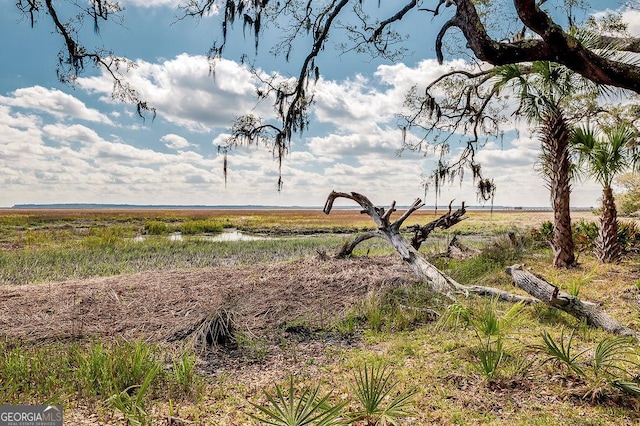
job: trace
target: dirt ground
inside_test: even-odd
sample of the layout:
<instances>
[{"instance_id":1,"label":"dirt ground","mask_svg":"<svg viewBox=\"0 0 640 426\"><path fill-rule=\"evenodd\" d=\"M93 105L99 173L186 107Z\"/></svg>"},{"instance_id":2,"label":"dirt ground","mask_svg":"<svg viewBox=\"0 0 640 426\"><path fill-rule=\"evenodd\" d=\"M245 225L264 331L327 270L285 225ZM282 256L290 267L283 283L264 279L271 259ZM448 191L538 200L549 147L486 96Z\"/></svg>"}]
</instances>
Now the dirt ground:
<instances>
[{"instance_id":1,"label":"dirt ground","mask_svg":"<svg viewBox=\"0 0 640 426\"><path fill-rule=\"evenodd\" d=\"M124 338L128 339L141 338L153 342L164 342L179 339L188 334L204 319L222 310L232 313L235 326L254 336L264 336L287 325L302 322L311 326L325 325L370 292L399 281L412 279L410 270L394 255L372 258L364 257L344 260L309 258L271 265L263 264L239 267L221 267L202 270L181 270L153 272L34 285L3 287L0 291L0 336L30 341Z\"/></svg>"}]
</instances>

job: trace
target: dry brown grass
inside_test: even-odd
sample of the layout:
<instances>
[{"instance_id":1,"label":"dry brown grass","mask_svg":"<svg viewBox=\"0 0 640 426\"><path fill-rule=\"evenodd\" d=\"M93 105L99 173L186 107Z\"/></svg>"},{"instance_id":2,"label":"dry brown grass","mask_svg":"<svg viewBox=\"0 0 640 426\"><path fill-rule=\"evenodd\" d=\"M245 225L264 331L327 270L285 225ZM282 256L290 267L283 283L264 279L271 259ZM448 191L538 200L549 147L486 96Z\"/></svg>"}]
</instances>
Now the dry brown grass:
<instances>
[{"instance_id":1,"label":"dry brown grass","mask_svg":"<svg viewBox=\"0 0 640 426\"><path fill-rule=\"evenodd\" d=\"M91 338L109 339L118 338L132 339L139 338L159 342L170 340L190 329L213 312L224 309L235 313L235 327L256 336L271 336L285 323L301 320L313 327L323 327L369 293L393 283L397 285L399 279L411 280L409 269L393 256L322 261L312 258L270 265L257 265L246 267L224 267L193 271L162 271L120 276L54 283L47 285L12 286L0 292L0 328L3 337L20 338L28 341L61 340Z\"/></svg>"}]
</instances>

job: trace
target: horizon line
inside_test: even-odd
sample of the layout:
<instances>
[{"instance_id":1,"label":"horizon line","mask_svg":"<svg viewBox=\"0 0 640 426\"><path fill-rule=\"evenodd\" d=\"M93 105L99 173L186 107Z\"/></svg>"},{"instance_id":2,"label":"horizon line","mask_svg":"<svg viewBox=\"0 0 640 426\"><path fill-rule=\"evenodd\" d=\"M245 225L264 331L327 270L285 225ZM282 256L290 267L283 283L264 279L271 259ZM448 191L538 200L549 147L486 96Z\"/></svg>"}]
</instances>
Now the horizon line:
<instances>
[{"instance_id":1,"label":"horizon line","mask_svg":"<svg viewBox=\"0 0 640 426\"><path fill-rule=\"evenodd\" d=\"M0 208L5 209L25 210L30 209L135 209L247 209L269 209L273 210L282 209L290 210L295 209L305 210L316 209L322 210L323 206L272 205L251 204L231 205L170 204L140 204L118 203L27 203L23 204L16 204L10 207L0 207ZM552 208L548 206L515 206L495 205L491 206L481 205L467 205L465 209L472 210L518 210L552 211ZM442 205L425 205L420 209L435 209L440 210L449 208L447 203ZM571 210L593 210L594 206L573 206ZM334 206L333 209L359 209L359 206ZM397 209L408 209L410 205L402 206L396 206Z\"/></svg>"}]
</instances>

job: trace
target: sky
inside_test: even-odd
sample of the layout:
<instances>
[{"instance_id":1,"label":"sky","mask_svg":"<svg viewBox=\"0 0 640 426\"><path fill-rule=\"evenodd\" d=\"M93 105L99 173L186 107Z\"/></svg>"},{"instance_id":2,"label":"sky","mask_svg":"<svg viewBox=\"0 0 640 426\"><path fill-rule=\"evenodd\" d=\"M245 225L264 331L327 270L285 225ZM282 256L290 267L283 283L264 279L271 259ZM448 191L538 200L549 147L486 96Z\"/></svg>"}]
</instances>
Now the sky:
<instances>
[{"instance_id":1,"label":"sky","mask_svg":"<svg viewBox=\"0 0 640 426\"><path fill-rule=\"evenodd\" d=\"M271 118L274 112L268 102L256 103L255 92L261 84L240 60L241 52L253 50L253 35L243 37L240 23L232 30L224 57L216 66L215 79L211 76L206 54L213 41L220 38L217 16L179 20L178 0L124 0L123 23L102 25L97 37L89 24L82 34L92 43L100 44L135 62L136 66L125 74L128 81L157 112L157 118L142 120L131 105L121 104L111 98L113 83L107 75L89 66L72 87L58 82L55 69L62 42L45 15L39 16L33 29L16 8L14 0L0 0L0 54L3 59L0 81L0 208L21 204L88 203L104 204L322 206L331 190L362 193L382 207L394 201L403 206L425 196L421 177L434 170L434 153L404 152L398 155L403 140L397 117L410 86L429 82L452 67L464 66L464 59L448 57L442 67L436 63L433 39L450 11L433 18L425 13L402 25L412 29L406 44L408 55L400 62L377 60L362 54L339 55L334 47L347 39L337 30L318 63L323 77L317 83L310 128L302 135L295 135L282 167L284 186L278 191L278 164L268 146L241 146L229 151L226 185L218 145L224 145L235 116L251 113ZM503 139L488 141L476 154L485 175L496 183L495 206L549 207L549 193L535 167L539 153L539 140L526 123L508 123ZM253 59L262 76L275 72L286 77L298 74L296 59L309 48L302 42L296 46L290 63L269 51L282 33L269 27L261 37L259 52ZM469 176L460 183L444 186L438 196L438 204L479 204ZM574 207L597 206L601 189L597 184L588 181L573 183L572 203ZM624 16L632 33L640 36L640 11L626 11ZM622 2L594 1L592 14ZM437 196L431 188L424 202L433 206Z\"/></svg>"}]
</instances>

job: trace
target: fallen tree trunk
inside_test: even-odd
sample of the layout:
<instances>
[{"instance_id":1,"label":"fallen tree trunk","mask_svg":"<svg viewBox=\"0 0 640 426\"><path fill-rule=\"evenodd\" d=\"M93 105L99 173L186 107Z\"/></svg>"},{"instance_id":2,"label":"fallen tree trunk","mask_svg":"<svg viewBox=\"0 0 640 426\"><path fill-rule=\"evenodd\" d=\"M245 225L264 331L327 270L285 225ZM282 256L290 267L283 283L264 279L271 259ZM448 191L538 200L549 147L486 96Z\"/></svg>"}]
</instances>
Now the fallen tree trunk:
<instances>
[{"instance_id":1,"label":"fallen tree trunk","mask_svg":"<svg viewBox=\"0 0 640 426\"><path fill-rule=\"evenodd\" d=\"M639 333L620 323L613 317L596 309L594 305L586 303L575 297L560 291L559 288L527 271L523 270L522 265L514 265L506 268L506 273L511 276L514 285L548 305L561 310L581 320L585 320L589 325L600 328L617 335L634 337L640 340L640 333Z\"/></svg>"},{"instance_id":2,"label":"fallen tree trunk","mask_svg":"<svg viewBox=\"0 0 640 426\"><path fill-rule=\"evenodd\" d=\"M448 212L437 219L430 222L425 225L414 225L407 227L407 231L413 232L410 245L418 251L423 242L427 239L431 232L437 228L442 229L447 229L453 226L463 220L463 216L466 212L464 201L461 207L452 213L452 203L449 204ZM369 239L377 237L384 238L379 230L357 235L351 243L346 243L336 255L337 258L345 258L351 255L357 246L361 243ZM369 213L364 211L361 213Z\"/></svg>"}]
</instances>

